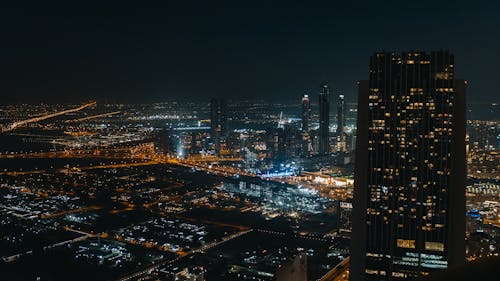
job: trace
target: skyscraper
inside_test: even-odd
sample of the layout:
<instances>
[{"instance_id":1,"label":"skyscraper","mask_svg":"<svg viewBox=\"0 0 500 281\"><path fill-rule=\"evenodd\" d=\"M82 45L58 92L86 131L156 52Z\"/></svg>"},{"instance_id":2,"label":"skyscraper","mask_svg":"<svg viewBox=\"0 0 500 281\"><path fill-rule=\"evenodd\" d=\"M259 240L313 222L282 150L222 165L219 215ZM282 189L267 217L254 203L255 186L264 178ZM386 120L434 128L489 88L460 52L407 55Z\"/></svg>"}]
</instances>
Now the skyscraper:
<instances>
[{"instance_id":1,"label":"skyscraper","mask_svg":"<svg viewBox=\"0 0 500 281\"><path fill-rule=\"evenodd\" d=\"M329 88L326 82L325 82L320 85L319 102L319 155L327 155L330 153L329 130L330 105L330 97Z\"/></svg>"},{"instance_id":2,"label":"skyscraper","mask_svg":"<svg viewBox=\"0 0 500 281\"><path fill-rule=\"evenodd\" d=\"M337 128L336 132L337 142L337 149L340 151L345 152L346 148L346 139L345 128L346 124L345 119L345 106L344 95L340 95L338 96L337 107Z\"/></svg>"},{"instance_id":3,"label":"skyscraper","mask_svg":"<svg viewBox=\"0 0 500 281\"><path fill-rule=\"evenodd\" d=\"M310 126L311 110L310 100L308 95L306 94L305 93L302 97L302 132L305 133L309 133Z\"/></svg>"},{"instance_id":4,"label":"skyscraper","mask_svg":"<svg viewBox=\"0 0 500 281\"><path fill-rule=\"evenodd\" d=\"M351 247L350 280L405 280L437 270L465 263L465 192L466 169L465 148L465 80L454 79L454 56L445 50L430 53L410 52L399 55L391 53L375 53L370 59L370 81L361 81L359 85L354 202L353 207L353 225Z\"/></svg>"},{"instance_id":5,"label":"skyscraper","mask_svg":"<svg viewBox=\"0 0 500 281\"><path fill-rule=\"evenodd\" d=\"M302 104L301 102L302 110L302 131L301 129L302 134L301 155L304 156L310 155L309 154L312 149L310 134L311 109L310 98L309 100L309 95L305 94L302 97Z\"/></svg>"},{"instance_id":6,"label":"skyscraper","mask_svg":"<svg viewBox=\"0 0 500 281\"><path fill-rule=\"evenodd\" d=\"M222 99L220 99L212 98L210 102L211 112L210 110L211 122L211 127L212 131L218 131L222 133L223 134L225 134L226 129L227 113L227 104L226 100Z\"/></svg>"},{"instance_id":7,"label":"skyscraper","mask_svg":"<svg viewBox=\"0 0 500 281\"><path fill-rule=\"evenodd\" d=\"M217 155L220 155L220 145L222 140L226 133L227 109L227 104L226 100L213 98L210 102L211 134L215 141L216 151Z\"/></svg>"},{"instance_id":8,"label":"skyscraper","mask_svg":"<svg viewBox=\"0 0 500 281\"><path fill-rule=\"evenodd\" d=\"M283 128L269 128L266 133L266 144L268 148L268 152L269 158L277 161L281 164L283 161L287 161L299 155L301 147L299 142L300 138L300 131L294 126L290 124L284 124Z\"/></svg>"}]
</instances>

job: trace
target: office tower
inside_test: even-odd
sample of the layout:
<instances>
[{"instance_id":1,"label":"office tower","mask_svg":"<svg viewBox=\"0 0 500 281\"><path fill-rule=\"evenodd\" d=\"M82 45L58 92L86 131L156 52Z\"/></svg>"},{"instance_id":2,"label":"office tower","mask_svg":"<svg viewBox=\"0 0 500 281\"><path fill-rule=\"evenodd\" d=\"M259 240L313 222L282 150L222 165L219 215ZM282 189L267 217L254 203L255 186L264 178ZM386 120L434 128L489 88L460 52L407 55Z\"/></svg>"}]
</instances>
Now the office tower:
<instances>
[{"instance_id":1,"label":"office tower","mask_svg":"<svg viewBox=\"0 0 500 281\"><path fill-rule=\"evenodd\" d=\"M355 129L349 133L346 137L347 150L350 151L351 151L355 150L356 146L356 129Z\"/></svg>"},{"instance_id":2,"label":"office tower","mask_svg":"<svg viewBox=\"0 0 500 281\"><path fill-rule=\"evenodd\" d=\"M311 139L309 131L310 131L311 111L311 106L310 102L309 95L305 94L302 97L302 104L301 102L302 110L302 135L301 156L305 156L309 155L312 149L312 146Z\"/></svg>"},{"instance_id":3,"label":"office tower","mask_svg":"<svg viewBox=\"0 0 500 281\"><path fill-rule=\"evenodd\" d=\"M447 51L439 51L431 53L413 52L399 54L385 53L375 53L370 59L370 80L359 82L355 180L350 268L350 280L407 280L417 276L425 275L432 271L460 265L465 262L465 187L466 174L465 143L465 80L454 79L454 56Z\"/></svg>"},{"instance_id":4,"label":"office tower","mask_svg":"<svg viewBox=\"0 0 500 281\"><path fill-rule=\"evenodd\" d=\"M222 135L226 133L227 110L227 104L226 100L222 99L217 99L213 98L210 102L211 110L211 128L213 132L217 131L221 133Z\"/></svg>"},{"instance_id":5,"label":"office tower","mask_svg":"<svg viewBox=\"0 0 500 281\"><path fill-rule=\"evenodd\" d=\"M285 160L285 136L283 128L268 128L266 131L266 141L267 153L267 157L273 160L280 161Z\"/></svg>"},{"instance_id":6,"label":"office tower","mask_svg":"<svg viewBox=\"0 0 500 281\"><path fill-rule=\"evenodd\" d=\"M159 154L165 154L163 155L171 154L173 151L172 136L170 130L166 129L161 129L157 131L156 131L153 137L155 152Z\"/></svg>"},{"instance_id":7,"label":"office tower","mask_svg":"<svg viewBox=\"0 0 500 281\"><path fill-rule=\"evenodd\" d=\"M300 139L301 135L300 132L297 127L291 124L285 124L283 129L284 133L285 160L290 160L300 155L301 147Z\"/></svg>"},{"instance_id":8,"label":"office tower","mask_svg":"<svg viewBox=\"0 0 500 281\"><path fill-rule=\"evenodd\" d=\"M346 150L346 139L345 128L346 124L345 119L345 108L344 95L340 95L338 96L337 107L337 128L336 132L337 142L337 150L343 152L347 151Z\"/></svg>"},{"instance_id":9,"label":"office tower","mask_svg":"<svg viewBox=\"0 0 500 281\"><path fill-rule=\"evenodd\" d=\"M311 108L309 96L306 94L305 93L302 97L302 132L305 133L309 133L310 128Z\"/></svg>"},{"instance_id":10,"label":"office tower","mask_svg":"<svg viewBox=\"0 0 500 281\"><path fill-rule=\"evenodd\" d=\"M213 98L210 102L210 106L211 110L210 114L211 124L211 132L215 142L216 150L217 155L220 155L220 150L221 142L226 134L227 109L227 102L223 99L217 99Z\"/></svg>"},{"instance_id":11,"label":"office tower","mask_svg":"<svg viewBox=\"0 0 500 281\"><path fill-rule=\"evenodd\" d=\"M268 157L279 162L279 163L290 160L300 154L301 147L300 142L300 131L294 126L290 124L284 124L284 127L276 128L271 128L267 129L266 135L266 145L268 148Z\"/></svg>"},{"instance_id":12,"label":"office tower","mask_svg":"<svg viewBox=\"0 0 500 281\"><path fill-rule=\"evenodd\" d=\"M326 82L325 82L320 85L319 102L319 155L327 155L330 153L329 130L330 105L330 97L329 88Z\"/></svg>"}]
</instances>

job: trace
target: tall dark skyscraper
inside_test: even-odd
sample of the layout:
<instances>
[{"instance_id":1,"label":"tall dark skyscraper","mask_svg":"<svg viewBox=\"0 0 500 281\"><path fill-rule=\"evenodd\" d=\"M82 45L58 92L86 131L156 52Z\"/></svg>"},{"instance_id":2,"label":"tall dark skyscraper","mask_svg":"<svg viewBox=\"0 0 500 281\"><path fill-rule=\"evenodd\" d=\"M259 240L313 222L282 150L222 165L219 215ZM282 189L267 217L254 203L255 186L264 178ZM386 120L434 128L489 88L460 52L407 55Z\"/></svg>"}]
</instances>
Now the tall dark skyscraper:
<instances>
[{"instance_id":1,"label":"tall dark skyscraper","mask_svg":"<svg viewBox=\"0 0 500 281\"><path fill-rule=\"evenodd\" d=\"M210 102L211 109L210 113L211 119L211 129L214 131L218 131L224 134L226 130L227 112L227 104L226 100L213 98Z\"/></svg>"},{"instance_id":2,"label":"tall dark skyscraper","mask_svg":"<svg viewBox=\"0 0 500 281\"><path fill-rule=\"evenodd\" d=\"M226 100L213 98L210 102L210 106L211 110L210 112L211 126L211 134L215 141L216 152L219 156L220 152L220 146L222 139L226 133L227 109L227 104Z\"/></svg>"},{"instance_id":3,"label":"tall dark skyscraper","mask_svg":"<svg viewBox=\"0 0 500 281\"><path fill-rule=\"evenodd\" d=\"M329 88L326 82L325 82L320 85L319 102L319 155L326 155L330 153L330 138L329 134L330 102L330 95Z\"/></svg>"},{"instance_id":4,"label":"tall dark skyscraper","mask_svg":"<svg viewBox=\"0 0 500 281\"><path fill-rule=\"evenodd\" d=\"M302 132L305 133L309 133L310 128L311 110L311 106L309 96L306 94L305 93L302 97Z\"/></svg>"},{"instance_id":5,"label":"tall dark skyscraper","mask_svg":"<svg viewBox=\"0 0 500 281\"><path fill-rule=\"evenodd\" d=\"M350 280L404 280L427 274L432 271L459 265L465 263L465 192L466 170L465 141L465 92L466 82L454 78L454 56L447 51L438 51L429 53L413 52L399 54L387 53L375 53L370 59L370 81L361 81L359 85L355 180L350 269Z\"/></svg>"},{"instance_id":6,"label":"tall dark skyscraper","mask_svg":"<svg viewBox=\"0 0 500 281\"><path fill-rule=\"evenodd\" d=\"M302 134L301 155L305 156L309 155L312 149L312 146L310 134L311 109L311 107L309 95L305 94L302 97L301 105L302 111L302 131L301 129Z\"/></svg>"},{"instance_id":7,"label":"tall dark skyscraper","mask_svg":"<svg viewBox=\"0 0 500 281\"><path fill-rule=\"evenodd\" d=\"M338 96L337 107L337 128L336 132L337 142L337 147L339 151L345 151L346 149L346 139L345 128L346 124L345 113L345 106L344 95L340 95Z\"/></svg>"}]
</instances>

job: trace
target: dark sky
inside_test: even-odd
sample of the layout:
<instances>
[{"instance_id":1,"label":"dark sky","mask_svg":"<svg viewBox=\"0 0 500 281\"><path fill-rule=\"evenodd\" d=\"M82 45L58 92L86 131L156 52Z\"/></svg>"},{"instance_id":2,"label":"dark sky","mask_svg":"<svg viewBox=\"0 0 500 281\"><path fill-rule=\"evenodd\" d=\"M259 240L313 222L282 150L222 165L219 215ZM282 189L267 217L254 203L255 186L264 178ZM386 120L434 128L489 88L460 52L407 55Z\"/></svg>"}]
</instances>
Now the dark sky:
<instances>
[{"instance_id":1,"label":"dark sky","mask_svg":"<svg viewBox=\"0 0 500 281\"><path fill-rule=\"evenodd\" d=\"M355 81L367 78L369 56L376 50L391 51L449 49L455 54L457 76L469 79L469 102L489 102L497 100L500 95L500 1L436 1L347 1L306 2L310 4L296 5L293 1L257 4L253 1L233 1L222 4L217 1L177 1L185 4L164 4L160 6L138 7L141 1L130 2L122 1L103 7L35 7L1 8L0 13L1 34L0 47L0 81L1 103L38 102L79 102L90 98L105 101L141 102L183 99L208 99L214 95L235 98L265 98L277 100L295 100L304 90L316 94L319 84L326 79L335 91L343 91L349 100L355 100Z\"/></svg>"}]
</instances>

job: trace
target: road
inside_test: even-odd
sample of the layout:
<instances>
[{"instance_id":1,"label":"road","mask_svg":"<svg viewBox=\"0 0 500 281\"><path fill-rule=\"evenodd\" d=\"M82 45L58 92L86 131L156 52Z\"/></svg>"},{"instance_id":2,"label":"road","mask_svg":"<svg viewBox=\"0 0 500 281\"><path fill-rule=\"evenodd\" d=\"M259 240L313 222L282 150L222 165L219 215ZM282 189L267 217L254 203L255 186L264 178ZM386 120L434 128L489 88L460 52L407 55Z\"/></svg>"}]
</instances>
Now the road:
<instances>
[{"instance_id":1,"label":"road","mask_svg":"<svg viewBox=\"0 0 500 281\"><path fill-rule=\"evenodd\" d=\"M208 250L218 246L227 242L231 240L251 232L253 231L253 229L249 229L249 230L244 231L233 234L229 236L225 237L221 240L220 241L216 241L206 244L201 247L197 249L193 250L193 253L197 252L202 253L203 253Z\"/></svg>"},{"instance_id":2,"label":"road","mask_svg":"<svg viewBox=\"0 0 500 281\"><path fill-rule=\"evenodd\" d=\"M199 252L203 252L209 249L216 247L240 236L244 235L253 231L253 228L248 230L244 231L233 234L224 238L220 241L207 244L199 248L186 253L183 255L176 258L172 260L163 260L156 263L152 265L148 266L128 275L117 280L120 281L128 281L139 277L144 275L149 274L155 270L159 270L163 266L174 263L182 258L188 257L194 253Z\"/></svg>"},{"instance_id":3,"label":"road","mask_svg":"<svg viewBox=\"0 0 500 281\"><path fill-rule=\"evenodd\" d=\"M89 116L83 118L67 120L66 119L65 123L72 123L85 121L102 117L107 117L121 113L121 111L114 111L116 112L112 112L101 114Z\"/></svg>"},{"instance_id":4,"label":"road","mask_svg":"<svg viewBox=\"0 0 500 281\"><path fill-rule=\"evenodd\" d=\"M54 218L69 214L73 214L85 212L93 211L101 209L101 207L99 206L90 206L86 207L82 207L77 209L74 209L47 214L41 214L41 218L43 219Z\"/></svg>"},{"instance_id":5,"label":"road","mask_svg":"<svg viewBox=\"0 0 500 281\"><path fill-rule=\"evenodd\" d=\"M83 105L76 108L74 108L57 112L36 117L23 120L12 123L11 125L3 129L3 133L4 132L10 131L27 124L41 121L70 113L76 112L84 109L88 107L96 105L96 102L90 102L88 103Z\"/></svg>"},{"instance_id":6,"label":"road","mask_svg":"<svg viewBox=\"0 0 500 281\"><path fill-rule=\"evenodd\" d=\"M333 268L322 277L317 281L348 281L349 279L349 264L350 258L348 257L345 259Z\"/></svg>"},{"instance_id":7,"label":"road","mask_svg":"<svg viewBox=\"0 0 500 281\"><path fill-rule=\"evenodd\" d=\"M317 241L326 242L330 242L330 240L326 238L314 236L309 234L291 233L287 233L270 230L262 229L257 229L258 232L274 235L283 236L283 237L286 236L293 235L293 237L300 239L304 239Z\"/></svg>"},{"instance_id":8,"label":"road","mask_svg":"<svg viewBox=\"0 0 500 281\"><path fill-rule=\"evenodd\" d=\"M43 247L43 250L47 250L56 247L62 246L68 244L77 242L85 240L90 237L94 237L95 235L65 227L65 230L73 232L82 235L73 239L68 240L56 243L49 245ZM33 250L29 250L24 252L5 257L1 257L4 262L11 262L15 261L21 257L25 255L29 255L33 254Z\"/></svg>"}]
</instances>

